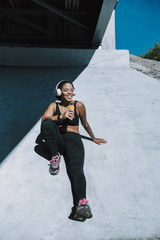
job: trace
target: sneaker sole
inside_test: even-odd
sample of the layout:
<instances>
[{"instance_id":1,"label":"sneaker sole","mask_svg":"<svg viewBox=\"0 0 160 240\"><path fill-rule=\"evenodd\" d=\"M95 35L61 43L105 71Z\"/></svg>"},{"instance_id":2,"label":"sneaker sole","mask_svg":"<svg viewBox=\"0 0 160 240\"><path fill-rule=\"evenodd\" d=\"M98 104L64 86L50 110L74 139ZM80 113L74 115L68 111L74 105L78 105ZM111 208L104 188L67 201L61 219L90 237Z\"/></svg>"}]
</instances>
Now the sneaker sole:
<instances>
[{"instance_id":1,"label":"sneaker sole","mask_svg":"<svg viewBox=\"0 0 160 240\"><path fill-rule=\"evenodd\" d=\"M53 172L49 167L49 173L52 175L58 175L60 171L60 169L57 170L57 172Z\"/></svg>"},{"instance_id":2,"label":"sneaker sole","mask_svg":"<svg viewBox=\"0 0 160 240\"><path fill-rule=\"evenodd\" d=\"M82 213L82 211L77 212L79 211L76 212L77 216L85 218L92 218L93 216L91 212L90 211L86 211L84 209Z\"/></svg>"},{"instance_id":3,"label":"sneaker sole","mask_svg":"<svg viewBox=\"0 0 160 240\"><path fill-rule=\"evenodd\" d=\"M74 220L83 222L87 220L86 219L85 217L78 216L80 215L75 214L74 216Z\"/></svg>"}]
</instances>

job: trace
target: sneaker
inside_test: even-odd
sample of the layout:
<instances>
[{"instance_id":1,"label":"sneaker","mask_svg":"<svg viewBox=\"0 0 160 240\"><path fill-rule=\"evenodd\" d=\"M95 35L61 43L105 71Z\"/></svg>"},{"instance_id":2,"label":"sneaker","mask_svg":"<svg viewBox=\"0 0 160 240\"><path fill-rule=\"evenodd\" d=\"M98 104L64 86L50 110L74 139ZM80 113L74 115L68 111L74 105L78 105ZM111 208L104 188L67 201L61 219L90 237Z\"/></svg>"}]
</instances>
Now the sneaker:
<instances>
[{"instance_id":1,"label":"sneaker","mask_svg":"<svg viewBox=\"0 0 160 240\"><path fill-rule=\"evenodd\" d=\"M76 208L74 207L72 207L72 209L71 213L68 218L72 220L83 222L87 219L84 217L78 216L76 213Z\"/></svg>"},{"instance_id":2,"label":"sneaker","mask_svg":"<svg viewBox=\"0 0 160 240\"><path fill-rule=\"evenodd\" d=\"M75 221L79 221L82 222L86 221L86 217L78 216L80 215L75 214L73 218Z\"/></svg>"},{"instance_id":3,"label":"sneaker","mask_svg":"<svg viewBox=\"0 0 160 240\"><path fill-rule=\"evenodd\" d=\"M50 161L49 173L52 175L57 175L58 174L60 170L59 165L61 161L61 156L59 152L56 156L52 157L52 159Z\"/></svg>"},{"instance_id":4,"label":"sneaker","mask_svg":"<svg viewBox=\"0 0 160 240\"><path fill-rule=\"evenodd\" d=\"M88 218L92 218L92 216L91 209L89 205L88 200L86 200L85 198L80 200L76 209L76 215L80 216L81 217Z\"/></svg>"}]
</instances>

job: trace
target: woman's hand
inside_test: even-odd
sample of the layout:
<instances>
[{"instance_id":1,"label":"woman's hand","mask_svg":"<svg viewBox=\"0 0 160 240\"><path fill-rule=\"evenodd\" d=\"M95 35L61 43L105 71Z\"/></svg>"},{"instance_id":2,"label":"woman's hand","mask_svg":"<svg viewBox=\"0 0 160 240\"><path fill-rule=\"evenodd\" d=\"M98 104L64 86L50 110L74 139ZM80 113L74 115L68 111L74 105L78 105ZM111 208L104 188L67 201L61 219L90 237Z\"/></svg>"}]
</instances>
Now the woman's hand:
<instances>
[{"instance_id":1,"label":"woman's hand","mask_svg":"<svg viewBox=\"0 0 160 240\"><path fill-rule=\"evenodd\" d=\"M101 143L105 143L104 144L108 142L104 139L100 138L92 138L93 142L99 145L101 145Z\"/></svg>"},{"instance_id":2,"label":"woman's hand","mask_svg":"<svg viewBox=\"0 0 160 240\"><path fill-rule=\"evenodd\" d=\"M71 120L74 118L74 110L70 110L68 109L67 111L60 115L60 119L64 120L65 119L67 118Z\"/></svg>"}]
</instances>

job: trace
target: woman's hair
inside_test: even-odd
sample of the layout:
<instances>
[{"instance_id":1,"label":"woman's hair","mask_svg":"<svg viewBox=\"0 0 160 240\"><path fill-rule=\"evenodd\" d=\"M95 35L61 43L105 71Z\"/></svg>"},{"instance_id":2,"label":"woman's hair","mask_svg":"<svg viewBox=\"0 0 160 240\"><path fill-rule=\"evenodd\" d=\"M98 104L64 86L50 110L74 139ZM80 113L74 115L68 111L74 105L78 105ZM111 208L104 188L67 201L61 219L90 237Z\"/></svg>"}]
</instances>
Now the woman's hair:
<instances>
[{"instance_id":1,"label":"woman's hair","mask_svg":"<svg viewBox=\"0 0 160 240\"><path fill-rule=\"evenodd\" d=\"M73 83L67 80L63 80L57 85L56 90L58 89L62 90L63 86L67 83L70 83L72 86L74 90L74 86ZM57 100L61 100L61 96L56 96Z\"/></svg>"}]
</instances>

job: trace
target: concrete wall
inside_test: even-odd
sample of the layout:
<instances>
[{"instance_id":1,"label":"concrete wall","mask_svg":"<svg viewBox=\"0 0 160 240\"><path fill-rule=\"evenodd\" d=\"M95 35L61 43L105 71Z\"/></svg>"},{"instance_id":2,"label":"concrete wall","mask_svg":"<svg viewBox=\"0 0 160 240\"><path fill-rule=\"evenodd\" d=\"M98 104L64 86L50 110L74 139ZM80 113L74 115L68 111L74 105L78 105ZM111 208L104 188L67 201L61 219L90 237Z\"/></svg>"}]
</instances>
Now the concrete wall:
<instances>
[{"instance_id":1,"label":"concrete wall","mask_svg":"<svg viewBox=\"0 0 160 240\"><path fill-rule=\"evenodd\" d=\"M92 42L92 46L96 48L97 48L102 41L103 38L107 27L111 18L113 12L116 4L117 0L104 0L103 3L99 17L95 30L95 31Z\"/></svg>"},{"instance_id":2,"label":"concrete wall","mask_svg":"<svg viewBox=\"0 0 160 240\"><path fill-rule=\"evenodd\" d=\"M115 49L115 44L116 46L115 41L115 10L114 10L111 17L108 25L105 32L104 36L102 40L101 47L102 45L102 49Z\"/></svg>"},{"instance_id":3,"label":"concrete wall","mask_svg":"<svg viewBox=\"0 0 160 240\"><path fill-rule=\"evenodd\" d=\"M107 51L103 50L87 49L64 49L42 48L22 48L16 47L18 48L6 47L0 47L0 66L21 66L48 67L77 67L82 66L80 67L86 66L90 63L91 59L95 59L94 55L97 55L96 62L98 58L99 60L99 56L106 56L105 64L111 66L113 58L114 60L114 64L120 66L124 65L124 61L128 67L129 61L129 55L127 50L114 50L108 49ZM101 61L100 59L100 63L103 64Z\"/></svg>"},{"instance_id":4,"label":"concrete wall","mask_svg":"<svg viewBox=\"0 0 160 240\"><path fill-rule=\"evenodd\" d=\"M27 47L29 48L23 47L0 47L0 66L44 66L52 66L59 67L64 66L68 67L73 66L84 66L88 65L89 62L93 55L95 51L95 49L76 49L44 48L37 48L31 47L33 48Z\"/></svg>"}]
</instances>

